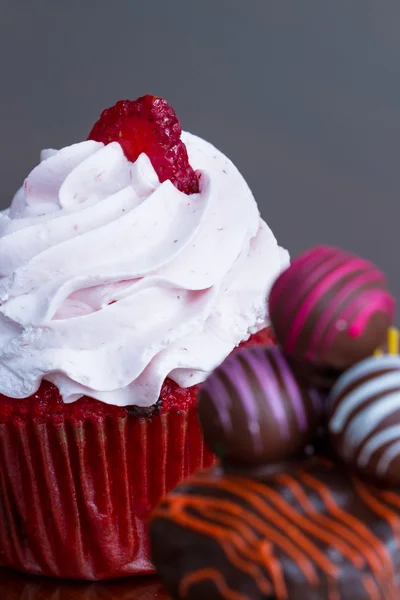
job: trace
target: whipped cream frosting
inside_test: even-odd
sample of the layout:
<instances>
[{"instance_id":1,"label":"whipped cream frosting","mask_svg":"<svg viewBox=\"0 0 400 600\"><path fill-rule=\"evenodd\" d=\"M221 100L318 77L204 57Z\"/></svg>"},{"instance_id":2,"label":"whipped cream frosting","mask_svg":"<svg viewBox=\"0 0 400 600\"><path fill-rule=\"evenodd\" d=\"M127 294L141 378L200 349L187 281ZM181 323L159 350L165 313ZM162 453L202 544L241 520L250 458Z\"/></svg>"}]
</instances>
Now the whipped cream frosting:
<instances>
[{"instance_id":1,"label":"whipped cream frosting","mask_svg":"<svg viewBox=\"0 0 400 600\"><path fill-rule=\"evenodd\" d=\"M0 214L0 393L13 398L24 398L36 392L43 378L59 387L64 402L72 402L85 394L110 404L148 406L156 403L164 379L168 376L184 388L199 383L242 341L268 324L266 299L270 286L289 261L288 253L280 247L270 229L260 217L255 200L243 177L229 159L209 143L189 133L183 133L191 164L200 177L200 193L188 196L179 191L168 180L161 184L147 156L142 153L135 163L129 163L117 141L106 146L99 142L87 141L56 150L42 151L40 163L30 174L13 199L10 208Z\"/></svg>"}]
</instances>

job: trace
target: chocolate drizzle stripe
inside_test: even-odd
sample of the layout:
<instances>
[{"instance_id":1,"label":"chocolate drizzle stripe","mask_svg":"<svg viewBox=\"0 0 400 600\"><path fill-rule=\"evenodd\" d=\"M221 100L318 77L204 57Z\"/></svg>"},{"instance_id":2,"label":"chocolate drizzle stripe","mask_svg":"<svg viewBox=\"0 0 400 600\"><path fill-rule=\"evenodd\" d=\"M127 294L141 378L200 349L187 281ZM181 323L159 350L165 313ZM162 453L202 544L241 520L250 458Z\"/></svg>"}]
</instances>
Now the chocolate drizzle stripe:
<instances>
[{"instance_id":1,"label":"chocolate drizzle stripe","mask_svg":"<svg viewBox=\"0 0 400 600\"><path fill-rule=\"evenodd\" d=\"M321 394L318 390L317 388L310 388L308 391L310 398L311 398L314 410L316 411L318 415L321 415L324 409Z\"/></svg>"},{"instance_id":2,"label":"chocolate drizzle stripe","mask_svg":"<svg viewBox=\"0 0 400 600\"><path fill-rule=\"evenodd\" d=\"M400 499L399 495L389 490L384 490L380 491L380 496L387 502L391 504L397 508L400 508Z\"/></svg>"},{"instance_id":3,"label":"chocolate drizzle stripe","mask_svg":"<svg viewBox=\"0 0 400 600\"><path fill-rule=\"evenodd\" d=\"M200 507L196 506L196 510L202 517L238 530L239 534L243 536L243 539L251 545L252 551L245 547L238 548L237 553L243 554L246 560L241 562L242 570L252 574L259 588L263 593L267 593L271 591L269 582L263 575L261 570L257 563L259 560L259 554L258 549L259 539L251 528L247 526L245 522L241 521L239 514L231 515L222 513L219 509ZM226 545L226 554L229 556L232 552L229 544Z\"/></svg>"},{"instance_id":4,"label":"chocolate drizzle stripe","mask_svg":"<svg viewBox=\"0 0 400 600\"><path fill-rule=\"evenodd\" d=\"M394 300L389 296L387 290L383 289L377 289L365 290L362 296L362 304L360 301L360 293L352 300L340 316L347 325L347 333L350 338L356 338L361 336L367 327L370 319L377 313L382 312L392 316L394 305ZM338 333L337 328L331 328L330 332L325 341L324 347L328 348L333 344L334 338Z\"/></svg>"},{"instance_id":5,"label":"chocolate drizzle stripe","mask_svg":"<svg viewBox=\"0 0 400 600\"><path fill-rule=\"evenodd\" d=\"M343 510L336 502L328 486L318 479L310 475L303 472L300 476L301 480L318 494L325 506L328 512L341 522L359 535L361 542L365 544L365 549L370 545L380 557L382 569L389 566L391 573L394 570L391 558L384 545L379 538L377 538L365 524L352 515Z\"/></svg>"},{"instance_id":6,"label":"chocolate drizzle stripe","mask_svg":"<svg viewBox=\"0 0 400 600\"><path fill-rule=\"evenodd\" d=\"M263 541L258 546L258 550L263 558L263 563L270 574L273 586L273 589L281 600L286 600L288 597L287 587L285 581L282 566L280 562L276 557L273 551L273 545L268 541Z\"/></svg>"},{"instance_id":7,"label":"chocolate drizzle stripe","mask_svg":"<svg viewBox=\"0 0 400 600\"><path fill-rule=\"evenodd\" d=\"M322 277L315 287L309 290L307 297L302 303L300 307L292 321L289 335L285 343L285 348L289 353L293 351L296 344L297 337L301 331L307 317L311 311L321 299L331 288L335 284L345 277L355 273L366 264L364 260L355 258L344 262L342 257L340 264L330 273ZM306 286L308 283L308 278L305 278L303 285Z\"/></svg>"},{"instance_id":8,"label":"chocolate drizzle stripe","mask_svg":"<svg viewBox=\"0 0 400 600\"><path fill-rule=\"evenodd\" d=\"M367 404L348 422L345 428L345 433L344 442L346 446L354 448L362 444L365 440L383 420L397 411L400 405L400 389L389 390L385 393L382 389L380 396L374 395L364 400L365 404L370 399L374 398L374 402Z\"/></svg>"},{"instance_id":9,"label":"chocolate drizzle stripe","mask_svg":"<svg viewBox=\"0 0 400 600\"><path fill-rule=\"evenodd\" d=\"M383 394L387 391L391 391L400 387L400 370L398 371L391 371L384 373L380 376L378 370L378 376L367 380L355 386L353 392L339 394L344 399L338 403L334 414L331 419L330 427L333 432L341 431L352 413L365 403L371 398L379 394ZM351 383L356 384L356 380Z\"/></svg>"},{"instance_id":10,"label":"chocolate drizzle stripe","mask_svg":"<svg viewBox=\"0 0 400 600\"><path fill-rule=\"evenodd\" d=\"M349 329L349 333L351 337L357 337L361 335L367 326L368 322L374 313L384 312L392 318L394 316L395 302L385 289L378 288L374 290L369 290L363 294L363 307L355 320L351 322Z\"/></svg>"},{"instance_id":11,"label":"chocolate drizzle stripe","mask_svg":"<svg viewBox=\"0 0 400 600\"><path fill-rule=\"evenodd\" d=\"M266 500L266 494L270 501L270 494L275 492L271 488L248 479L233 477L227 480L226 478L222 485L218 482L211 482L211 487L217 489L226 490L235 496L244 500L259 512L261 516L280 528L291 542L295 546L301 544L302 548L308 553L310 559L324 572L328 575L334 577L338 574L336 567L319 549L310 539L301 532L301 530L290 522L285 515L278 510L273 509ZM242 514L242 518L250 518L251 513L247 512ZM207 504L207 510L210 499L208 497ZM202 484L207 486L207 481Z\"/></svg>"},{"instance_id":12,"label":"chocolate drizzle stripe","mask_svg":"<svg viewBox=\"0 0 400 600\"><path fill-rule=\"evenodd\" d=\"M333 331L338 334L337 323L341 321L341 313L348 304L348 300L341 303L341 304L336 301L337 296L345 285L350 282L361 273L366 272L361 270L355 272L351 272L331 285L323 295L318 299L306 318L296 341L295 352L300 351L306 359L312 362L321 360L322 356L326 349L325 338ZM328 319L323 329L320 328L320 323L326 320L327 313L334 313ZM317 346L312 349L312 335L318 333L315 340ZM358 293L358 289L353 289L353 296ZM308 292L312 295L312 289Z\"/></svg>"},{"instance_id":13,"label":"chocolate drizzle stripe","mask_svg":"<svg viewBox=\"0 0 400 600\"><path fill-rule=\"evenodd\" d=\"M273 522L278 523L282 516L287 520L288 528L284 530L289 534L289 527L294 537L302 536L301 528L307 533L311 533L316 539L329 543L333 543L350 561L358 567L362 567L357 555L351 554L347 546L343 546L340 541L336 537L329 534L305 519L283 499L279 493L263 484L250 480L239 478L234 478L238 485L227 484L230 491L243 498L242 486L247 486L247 501L260 510L268 518ZM337 576L336 567L307 537L307 546L311 556L318 566L329 575L333 577ZM266 505L262 506L261 493L264 497L268 493L268 501L276 506L278 512ZM248 493L250 489L252 493L249 498Z\"/></svg>"},{"instance_id":14,"label":"chocolate drizzle stripe","mask_svg":"<svg viewBox=\"0 0 400 600\"><path fill-rule=\"evenodd\" d=\"M373 553L365 549L365 541L350 529L343 525L334 518L325 516L319 513L301 486L296 480L289 476L282 475L278 475L277 480L288 489L289 489L307 514L308 514L323 526L334 531L355 548L359 553L357 560L359 564L359 569L366 561L370 566L372 571L378 574L383 566L378 557Z\"/></svg>"},{"instance_id":15,"label":"chocolate drizzle stripe","mask_svg":"<svg viewBox=\"0 0 400 600\"><path fill-rule=\"evenodd\" d=\"M390 442L396 441L400 439L400 425L387 426L382 430L378 430L375 434L371 436L363 446L357 458L358 465L362 468L366 466L374 453ZM379 464L378 469L379 471Z\"/></svg>"},{"instance_id":16,"label":"chocolate drizzle stripe","mask_svg":"<svg viewBox=\"0 0 400 600\"><path fill-rule=\"evenodd\" d=\"M233 545L227 540L223 540L222 545L223 549L228 559L237 567L254 578L260 590L262 591L269 586L268 580L262 575L258 566L254 562L257 557L254 551L250 552L245 550L242 545L237 544ZM199 514L204 517L204 512L199 511ZM218 519L214 522L218 523ZM226 519L224 524L227 524Z\"/></svg>"},{"instance_id":17,"label":"chocolate drizzle stripe","mask_svg":"<svg viewBox=\"0 0 400 600\"><path fill-rule=\"evenodd\" d=\"M251 361L249 354L243 354L243 357L256 378L265 396L268 400L270 408L279 427L280 431L282 437L288 439L290 434L289 429L289 425L281 401L281 394L275 373L266 354L261 350L251 351Z\"/></svg>"},{"instance_id":18,"label":"chocolate drizzle stripe","mask_svg":"<svg viewBox=\"0 0 400 600\"><path fill-rule=\"evenodd\" d=\"M232 361L227 360L219 367L222 372L232 384L239 398L241 405L245 411L246 417L248 423L252 441L256 450L262 448L258 407L245 371L239 360Z\"/></svg>"},{"instance_id":19,"label":"chocolate drizzle stripe","mask_svg":"<svg viewBox=\"0 0 400 600\"><path fill-rule=\"evenodd\" d=\"M218 412L218 417L224 431L227 432L232 429L232 423L230 413L232 406L232 399L225 386L223 381L219 378L216 372L214 376L209 378L203 388L212 403L214 403Z\"/></svg>"},{"instance_id":20,"label":"chocolate drizzle stripe","mask_svg":"<svg viewBox=\"0 0 400 600\"><path fill-rule=\"evenodd\" d=\"M181 597L186 598L191 587L199 584L205 581L212 581L219 592L227 600L249 600L248 596L229 588L222 574L217 569L209 568L204 568L187 574L182 580L179 588Z\"/></svg>"},{"instance_id":21,"label":"chocolate drizzle stripe","mask_svg":"<svg viewBox=\"0 0 400 600\"><path fill-rule=\"evenodd\" d=\"M359 299L360 295L367 295L369 289L373 287L382 286L383 290L383 276L377 271L366 273L362 271L359 275L353 274L344 281L338 282L336 289L331 290L333 298L329 301L326 307L321 307L320 316L313 328L313 332L307 352L307 357L313 358L330 347L333 343L336 336L340 331L337 327L338 321L343 321L347 326L347 320L351 321L359 313ZM325 301L323 297L320 302L322 303Z\"/></svg>"},{"instance_id":22,"label":"chocolate drizzle stripe","mask_svg":"<svg viewBox=\"0 0 400 600\"><path fill-rule=\"evenodd\" d=\"M214 539L219 538L221 547L229 561L237 568L255 579L261 591L268 586L268 581L259 571L254 561L259 561L255 547L251 553L246 555L246 561L240 556L243 552L243 545L240 541L240 527L239 533L236 537L229 536L229 528L215 520L211 523L206 519L202 518L202 510L204 504L189 496L188 497L182 496L179 500L179 504L174 503L174 510L172 520L179 524L190 528L196 532ZM220 510L222 514L224 510L228 515L231 507L234 515L237 508L232 503L220 502ZM158 517L167 516L169 504L168 498L163 505L155 513ZM199 517L187 512L188 506L191 510L196 509L200 516ZM207 510L211 504L207 503Z\"/></svg>"},{"instance_id":23,"label":"chocolate drizzle stripe","mask_svg":"<svg viewBox=\"0 0 400 600\"><path fill-rule=\"evenodd\" d=\"M317 541L321 541L336 548L345 557L358 569L362 569L365 563L362 556L349 545L346 540L341 539L337 532L333 533L317 525L299 513L285 501L279 493L273 490L269 490L269 500L274 504L278 511L284 515L289 521L293 523L307 534L314 537ZM329 529L331 524L329 519L325 518L323 525ZM331 575L335 576L334 572L330 571Z\"/></svg>"},{"instance_id":24,"label":"chocolate drizzle stripe","mask_svg":"<svg viewBox=\"0 0 400 600\"><path fill-rule=\"evenodd\" d=\"M390 525L393 531L395 537L396 545L399 545L400 527L400 520L398 515L388 507L378 500L360 480L354 478L353 483L360 497L366 505L370 507L376 514L387 521Z\"/></svg>"},{"instance_id":25,"label":"chocolate drizzle stripe","mask_svg":"<svg viewBox=\"0 0 400 600\"><path fill-rule=\"evenodd\" d=\"M308 299L310 294L319 283L321 279L342 265L344 261L343 256L334 254L326 257L315 267L311 264L307 264L308 270L308 276L304 278L304 273L302 272L302 279L298 281L290 281L290 284L284 292L285 311L282 311L280 324L285 334L283 341L286 349L289 336L292 331L292 325L293 321ZM274 293L270 295L274 305L276 305L277 299ZM297 283L296 293L292 293ZM279 279L276 285L280 284ZM296 267L298 268L298 264L296 261ZM284 273L282 278L286 278ZM286 284L286 281L281 282Z\"/></svg>"},{"instance_id":26,"label":"chocolate drizzle stripe","mask_svg":"<svg viewBox=\"0 0 400 600\"><path fill-rule=\"evenodd\" d=\"M391 464L400 454L400 440L398 439L390 445L383 453L378 462L377 467L377 472L380 474L385 474Z\"/></svg>"},{"instance_id":27,"label":"chocolate drizzle stripe","mask_svg":"<svg viewBox=\"0 0 400 600\"><path fill-rule=\"evenodd\" d=\"M284 301L288 311L287 314L292 314L294 310L300 307L304 298L308 295L310 288L318 284L321 278L339 265L343 263L343 257L329 251L325 254L320 254L318 249L312 257L310 256L305 260L301 257L295 261L297 269L290 279L290 287L283 288L283 294L280 299ZM307 278L304 277L304 271L299 267L307 265ZM293 294L292 291L295 286L298 293ZM280 287L280 279L278 279L277 286ZM283 274L286 279L288 271ZM286 280L284 283L287 284Z\"/></svg>"},{"instance_id":28,"label":"chocolate drizzle stripe","mask_svg":"<svg viewBox=\"0 0 400 600\"><path fill-rule=\"evenodd\" d=\"M298 425L300 431L305 431L307 427L307 418L301 393L292 373L285 360L280 352L274 352L273 358L277 364L278 370L282 378L284 387L287 391L291 402L294 409Z\"/></svg>"},{"instance_id":29,"label":"chocolate drizzle stripe","mask_svg":"<svg viewBox=\"0 0 400 600\"><path fill-rule=\"evenodd\" d=\"M379 600L383 599L383 597L376 583L371 576L365 575L364 575L362 579L364 587L366 590L371 600Z\"/></svg>"},{"instance_id":30,"label":"chocolate drizzle stripe","mask_svg":"<svg viewBox=\"0 0 400 600\"><path fill-rule=\"evenodd\" d=\"M340 594L334 582L330 582L329 588L328 591L328 600L341 600Z\"/></svg>"},{"instance_id":31,"label":"chocolate drizzle stripe","mask_svg":"<svg viewBox=\"0 0 400 600\"><path fill-rule=\"evenodd\" d=\"M330 396L331 407L333 408L338 402L341 396L346 394L347 389L356 384L356 382L368 376L372 376L376 373L383 371L397 370L400 369L400 356L386 355L380 357L378 362L374 356L362 361L344 373L333 387Z\"/></svg>"},{"instance_id":32,"label":"chocolate drizzle stripe","mask_svg":"<svg viewBox=\"0 0 400 600\"><path fill-rule=\"evenodd\" d=\"M239 506L232 501L228 502L210 497L197 499L191 496L182 496L184 503L180 502L179 510L175 503L167 498L165 506L159 508L155 513L156 518L164 517L184 527L203 535L207 535L219 543L226 555L227 547L236 547L241 536L231 533L228 544L223 542L229 534L229 529L219 527L217 523L211 525L187 512L187 508L195 508L198 500L208 512L210 506L215 502L220 511L225 511L229 513L232 509L234 515L239 507L239 512L238 523L248 518L248 523L263 535L293 561L310 585L318 585L318 577L316 569L312 561L297 545L303 541L301 536L294 541L289 538L285 520L281 521L275 524L280 526L283 521L283 530L285 534L281 533L275 526L269 523L269 519L265 520L253 514ZM210 482L203 480L201 486L213 488L215 483L216 489L220 489L216 482ZM236 561L230 557L230 562L241 570ZM265 557L259 557L257 561L265 560ZM171 510L168 509L171 504Z\"/></svg>"},{"instance_id":33,"label":"chocolate drizzle stripe","mask_svg":"<svg viewBox=\"0 0 400 600\"><path fill-rule=\"evenodd\" d=\"M318 559L322 553L305 537L294 527L290 526L287 521L274 511L270 509L268 505L258 501L253 496L253 502L251 503L262 516L262 519L256 515L249 512L238 505L234 501L221 501L217 500L217 507L221 510L231 510L237 519L236 528L240 530L240 526L243 520L248 520L248 523L273 543L290 557L311 583L317 583L317 573L309 557L304 554L298 546L299 542L307 549L312 551L316 550L317 561L313 555L315 564L320 565ZM233 491L230 490L232 494L243 498L243 491L239 486L235 486ZM214 501L213 498L207 497L207 506L203 509L207 515ZM322 563L329 575L333 575L330 566L322 555ZM285 532L284 536L276 527ZM263 521L265 517L268 521ZM267 524L270 520L271 524Z\"/></svg>"},{"instance_id":34,"label":"chocolate drizzle stripe","mask_svg":"<svg viewBox=\"0 0 400 600\"><path fill-rule=\"evenodd\" d=\"M339 289L336 290L335 297L335 301L329 303L322 316L316 324L311 336L309 348L309 353L314 353L317 349L319 344L324 338L328 329L336 319L341 310L354 296L358 297L359 293L365 288L366 284L376 283L377 284L381 283L384 279L383 273L379 271L364 270L353 278L344 280L339 282Z\"/></svg>"},{"instance_id":35,"label":"chocolate drizzle stripe","mask_svg":"<svg viewBox=\"0 0 400 600\"><path fill-rule=\"evenodd\" d=\"M308 263L312 269L316 269L318 265L326 261L326 257L332 254L331 248L327 247L322 247L318 248L314 248L304 253L300 257L295 260L297 267L301 267ZM275 283L274 286L274 302L279 302L286 290L286 285L287 271L284 271Z\"/></svg>"}]
</instances>

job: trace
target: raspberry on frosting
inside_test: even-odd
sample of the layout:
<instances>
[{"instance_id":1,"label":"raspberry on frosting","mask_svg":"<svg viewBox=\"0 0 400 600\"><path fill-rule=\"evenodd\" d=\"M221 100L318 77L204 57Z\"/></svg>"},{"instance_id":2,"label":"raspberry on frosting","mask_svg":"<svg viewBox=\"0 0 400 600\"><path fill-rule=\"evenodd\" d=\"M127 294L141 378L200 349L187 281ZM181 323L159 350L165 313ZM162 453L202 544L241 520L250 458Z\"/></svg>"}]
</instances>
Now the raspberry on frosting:
<instances>
[{"instance_id":1,"label":"raspberry on frosting","mask_svg":"<svg viewBox=\"0 0 400 600\"><path fill-rule=\"evenodd\" d=\"M179 190L188 194L198 193L199 187L197 175L190 165L186 147L181 138L182 129L175 112L164 99L150 95L146 95L133 101L121 100L111 107L103 111L99 119L92 128L88 139L102 142L106 144L116 141L120 143L128 160L135 162L141 153L145 153L149 158L161 182L169 179Z\"/></svg>"}]
</instances>

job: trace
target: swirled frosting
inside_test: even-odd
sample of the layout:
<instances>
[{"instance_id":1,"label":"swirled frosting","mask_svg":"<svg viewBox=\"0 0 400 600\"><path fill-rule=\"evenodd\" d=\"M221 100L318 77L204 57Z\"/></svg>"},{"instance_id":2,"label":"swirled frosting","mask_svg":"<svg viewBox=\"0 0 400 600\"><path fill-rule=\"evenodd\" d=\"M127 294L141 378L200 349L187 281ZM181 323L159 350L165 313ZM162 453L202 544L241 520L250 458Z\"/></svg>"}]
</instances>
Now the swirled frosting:
<instances>
[{"instance_id":1,"label":"swirled frosting","mask_svg":"<svg viewBox=\"0 0 400 600\"><path fill-rule=\"evenodd\" d=\"M270 229L261 219L254 199L245 181L233 164L213 146L198 137L183 133L190 160L200 179L200 193L188 196L177 190L168 180L161 184L147 156L143 153L135 163L128 162L117 141L106 146L99 142L87 141L60 149L42 151L40 164L33 170L13 199L9 209L0 214L0 393L17 399L36 393L42 379L54 382L66 403L87 395L110 404L148 406L156 402L164 379L168 376L184 387L201 382L243 339L268 324L266 297L271 284L288 262L288 253L280 248Z\"/></svg>"}]
</instances>

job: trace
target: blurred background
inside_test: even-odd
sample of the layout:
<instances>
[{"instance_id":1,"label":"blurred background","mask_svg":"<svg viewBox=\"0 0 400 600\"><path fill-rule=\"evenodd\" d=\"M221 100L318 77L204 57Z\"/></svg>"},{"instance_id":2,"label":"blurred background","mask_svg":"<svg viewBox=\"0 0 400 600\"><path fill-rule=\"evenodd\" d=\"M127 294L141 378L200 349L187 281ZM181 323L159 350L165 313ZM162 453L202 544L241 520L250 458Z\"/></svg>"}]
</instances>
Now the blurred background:
<instances>
[{"instance_id":1,"label":"blurred background","mask_svg":"<svg viewBox=\"0 0 400 600\"><path fill-rule=\"evenodd\" d=\"M134 98L147 92L165 97L175 108L184 129L197 133L219 147L234 161L252 187L264 218L293 255L318 242L340 245L374 260L389 274L392 288L400 300L397 251L400 175L399 163L400 97L399 61L400 57L400 4L398 0L351 2L340 0L333 2L286 0L152 0L67 0L0 0L1 208L5 208L30 169L38 162L40 148L63 146L84 139L102 109L123 98Z\"/></svg>"}]
</instances>

